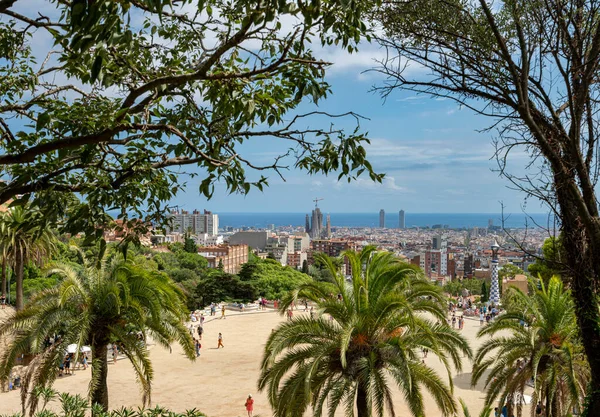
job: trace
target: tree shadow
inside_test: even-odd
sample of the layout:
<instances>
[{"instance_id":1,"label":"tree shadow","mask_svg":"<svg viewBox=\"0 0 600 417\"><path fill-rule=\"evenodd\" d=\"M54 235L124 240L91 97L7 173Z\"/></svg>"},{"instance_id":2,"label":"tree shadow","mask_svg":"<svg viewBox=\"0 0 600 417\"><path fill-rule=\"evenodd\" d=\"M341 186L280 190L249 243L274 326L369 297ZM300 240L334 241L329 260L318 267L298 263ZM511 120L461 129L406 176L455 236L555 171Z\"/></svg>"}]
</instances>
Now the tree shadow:
<instances>
[{"instance_id":1,"label":"tree shadow","mask_svg":"<svg viewBox=\"0 0 600 417\"><path fill-rule=\"evenodd\" d=\"M472 390L476 391L485 392L485 382L489 374L489 371L485 371L481 378L479 379L478 383L474 386L471 385L472 374L471 372L458 374L453 378L454 385L462 389L468 390Z\"/></svg>"}]
</instances>

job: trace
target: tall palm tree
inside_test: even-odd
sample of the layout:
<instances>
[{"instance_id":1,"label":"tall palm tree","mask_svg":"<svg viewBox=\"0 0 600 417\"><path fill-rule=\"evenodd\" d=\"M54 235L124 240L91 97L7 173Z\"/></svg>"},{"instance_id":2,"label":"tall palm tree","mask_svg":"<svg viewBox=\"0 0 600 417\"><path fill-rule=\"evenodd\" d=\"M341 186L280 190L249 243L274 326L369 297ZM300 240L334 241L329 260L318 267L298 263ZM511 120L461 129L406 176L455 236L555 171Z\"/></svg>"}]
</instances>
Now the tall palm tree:
<instances>
[{"instance_id":1,"label":"tall palm tree","mask_svg":"<svg viewBox=\"0 0 600 417\"><path fill-rule=\"evenodd\" d=\"M587 384L590 378L590 371L580 342L574 309L574 304L569 291L564 289L562 281L557 277L552 277L547 286L540 282L541 286L531 297L517 289L511 289L506 314L501 315L493 322L479 331L479 337L490 337L482 344L475 357L472 378L473 386L489 371L485 381L487 387L486 404L491 407L496 401L508 405L510 414L515 402L518 416L522 415L522 405L521 398L528 383L533 380L534 388L533 404L541 401L546 407L546 417L564 416L575 406L581 408Z\"/></svg>"},{"instance_id":2,"label":"tall palm tree","mask_svg":"<svg viewBox=\"0 0 600 417\"><path fill-rule=\"evenodd\" d=\"M25 264L32 260L40 262L45 258L55 251L56 238L48 226L44 221L43 216L39 211L28 206L17 206L10 209L5 216L5 234L2 239L7 249L7 254L12 263L16 286L16 290L15 305L18 312L24 308L23 284L23 276Z\"/></svg>"},{"instance_id":3,"label":"tall palm tree","mask_svg":"<svg viewBox=\"0 0 600 417\"><path fill-rule=\"evenodd\" d=\"M267 392L276 417L301 416L310 406L316 416L321 416L326 402L329 409L328 415L332 416L342 403L347 416L354 416L355 409L359 417L382 416L385 408L394 416L390 382L400 388L414 416L424 416L423 389L429 391L444 414L453 416L458 410L452 395L452 381L446 382L421 360L422 349L428 349L430 354L439 358L449 371L451 363L457 371L461 369L461 354L471 357L471 351L465 340L447 325L443 298L440 289L422 278L422 274L412 266L401 262L388 253L376 253L373 247L367 247L361 253L346 252L352 272L349 284L329 257L323 256L318 259L328 267L335 280L334 284L314 282L304 284L283 300L280 309L282 313L298 298L305 298L317 304L320 317L315 319L300 317L281 325L271 335L266 345L258 388Z\"/></svg>"},{"instance_id":4,"label":"tall palm tree","mask_svg":"<svg viewBox=\"0 0 600 417\"><path fill-rule=\"evenodd\" d=\"M9 234L7 214L6 212L0 212L0 264L1 272L0 295L6 296L9 289L7 286L7 282L8 266L9 261L8 257L9 253Z\"/></svg>"},{"instance_id":5,"label":"tall palm tree","mask_svg":"<svg viewBox=\"0 0 600 417\"><path fill-rule=\"evenodd\" d=\"M145 342L147 336L151 336L154 341L166 347L176 340L183 347L186 355L192 360L195 356L191 338L183 324L186 308L182 293L176 285L164 274L140 268L119 257L109 262L101 262L100 267L92 266L82 267L65 264L55 264L48 269L47 274L60 274L62 282L56 287L37 294L28 302L24 310L18 312L0 327L0 337L10 335L12 340L0 360L0 379L7 378L17 356L23 352L31 352L36 356L23 381L23 413L25 414L27 392L31 392L33 387L49 387L56 377L56 369L61 362L68 344L90 345L92 356L92 381L89 388L89 393L92 404L99 404L104 410L108 409L107 362L107 346L115 341L132 364L142 389L144 405L150 400L153 369ZM37 400L34 396L29 396L30 412L35 409ZM54 345L47 346L47 338L60 335Z\"/></svg>"}]
</instances>

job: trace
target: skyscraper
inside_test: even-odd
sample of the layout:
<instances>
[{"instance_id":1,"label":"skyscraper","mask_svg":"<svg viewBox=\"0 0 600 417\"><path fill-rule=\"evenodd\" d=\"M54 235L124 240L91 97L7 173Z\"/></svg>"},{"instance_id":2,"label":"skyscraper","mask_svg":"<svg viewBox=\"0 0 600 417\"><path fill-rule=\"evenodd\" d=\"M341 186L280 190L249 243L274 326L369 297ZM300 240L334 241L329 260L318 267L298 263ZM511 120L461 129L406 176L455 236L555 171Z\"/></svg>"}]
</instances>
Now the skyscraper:
<instances>
[{"instance_id":1,"label":"skyscraper","mask_svg":"<svg viewBox=\"0 0 600 417\"><path fill-rule=\"evenodd\" d=\"M399 229L405 229L405 212L404 210L400 210L399 213Z\"/></svg>"},{"instance_id":2,"label":"skyscraper","mask_svg":"<svg viewBox=\"0 0 600 417\"><path fill-rule=\"evenodd\" d=\"M305 223L305 232L310 234L311 229L310 228L310 221L309 216L310 215L306 214Z\"/></svg>"},{"instance_id":3,"label":"skyscraper","mask_svg":"<svg viewBox=\"0 0 600 417\"><path fill-rule=\"evenodd\" d=\"M317 239L321 238L322 224L323 215L318 207L316 207L312 212L312 218L310 234L311 238L316 239Z\"/></svg>"},{"instance_id":4,"label":"skyscraper","mask_svg":"<svg viewBox=\"0 0 600 417\"><path fill-rule=\"evenodd\" d=\"M379 227L381 228L385 228L385 213L384 209L381 209L379 213Z\"/></svg>"},{"instance_id":5,"label":"skyscraper","mask_svg":"<svg viewBox=\"0 0 600 417\"><path fill-rule=\"evenodd\" d=\"M329 213L326 217L326 237L329 238L331 237L331 221Z\"/></svg>"}]
</instances>

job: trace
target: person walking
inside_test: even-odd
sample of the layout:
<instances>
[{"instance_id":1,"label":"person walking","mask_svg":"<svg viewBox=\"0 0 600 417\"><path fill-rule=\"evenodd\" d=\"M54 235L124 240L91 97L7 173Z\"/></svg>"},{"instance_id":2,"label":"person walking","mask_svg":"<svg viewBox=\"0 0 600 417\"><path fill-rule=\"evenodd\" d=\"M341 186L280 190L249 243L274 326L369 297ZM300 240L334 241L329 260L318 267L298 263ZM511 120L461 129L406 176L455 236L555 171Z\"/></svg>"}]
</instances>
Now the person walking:
<instances>
[{"instance_id":1,"label":"person walking","mask_svg":"<svg viewBox=\"0 0 600 417\"><path fill-rule=\"evenodd\" d=\"M6 303L6 297L3 293L1 296L0 294L0 301L1 309L5 309Z\"/></svg>"},{"instance_id":2,"label":"person walking","mask_svg":"<svg viewBox=\"0 0 600 417\"><path fill-rule=\"evenodd\" d=\"M198 326L197 330L199 338L199 340L202 340L203 330L203 326L199 325L201 326Z\"/></svg>"},{"instance_id":3,"label":"person walking","mask_svg":"<svg viewBox=\"0 0 600 417\"><path fill-rule=\"evenodd\" d=\"M195 345L196 357L198 357L200 356L200 352L201 346L200 341L198 339L194 339Z\"/></svg>"},{"instance_id":4,"label":"person walking","mask_svg":"<svg viewBox=\"0 0 600 417\"><path fill-rule=\"evenodd\" d=\"M245 403L245 407L248 414L248 417L252 417L253 411L253 407L254 401L251 394L249 394L247 399Z\"/></svg>"},{"instance_id":5,"label":"person walking","mask_svg":"<svg viewBox=\"0 0 600 417\"><path fill-rule=\"evenodd\" d=\"M222 333L219 333L218 336L218 345L217 349L220 349L218 348L223 347L224 349L223 340Z\"/></svg>"},{"instance_id":6,"label":"person walking","mask_svg":"<svg viewBox=\"0 0 600 417\"><path fill-rule=\"evenodd\" d=\"M113 364L116 364L117 362L118 352L118 348L115 342L114 344L113 342L112 349Z\"/></svg>"},{"instance_id":7,"label":"person walking","mask_svg":"<svg viewBox=\"0 0 600 417\"><path fill-rule=\"evenodd\" d=\"M225 313L226 309L225 304L223 304L221 310L222 316L221 314L221 319L226 319L225 315L227 314Z\"/></svg>"}]
</instances>

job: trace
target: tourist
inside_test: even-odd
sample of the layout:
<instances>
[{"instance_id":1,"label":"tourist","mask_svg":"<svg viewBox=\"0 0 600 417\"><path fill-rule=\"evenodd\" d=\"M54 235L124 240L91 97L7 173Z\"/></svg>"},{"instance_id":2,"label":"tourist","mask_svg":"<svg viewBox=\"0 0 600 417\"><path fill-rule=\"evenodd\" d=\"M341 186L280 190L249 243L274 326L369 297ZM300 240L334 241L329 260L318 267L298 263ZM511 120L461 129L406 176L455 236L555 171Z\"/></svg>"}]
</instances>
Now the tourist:
<instances>
[{"instance_id":1,"label":"tourist","mask_svg":"<svg viewBox=\"0 0 600 417\"><path fill-rule=\"evenodd\" d=\"M226 319L225 315L226 313L225 314L226 309L225 304L223 304L221 310L222 316L221 314L221 319Z\"/></svg>"},{"instance_id":2,"label":"tourist","mask_svg":"<svg viewBox=\"0 0 600 417\"><path fill-rule=\"evenodd\" d=\"M194 334L194 328L193 324L190 324L189 329L190 336L192 336L193 338Z\"/></svg>"},{"instance_id":3,"label":"tourist","mask_svg":"<svg viewBox=\"0 0 600 417\"><path fill-rule=\"evenodd\" d=\"M5 309L6 303L6 298L5 294L2 294L0 297L0 301L1 309Z\"/></svg>"},{"instance_id":4,"label":"tourist","mask_svg":"<svg viewBox=\"0 0 600 417\"><path fill-rule=\"evenodd\" d=\"M312 305L310 308L310 318L313 319L314 319L314 311Z\"/></svg>"},{"instance_id":5,"label":"tourist","mask_svg":"<svg viewBox=\"0 0 600 417\"><path fill-rule=\"evenodd\" d=\"M88 365L88 358L87 353L83 353L81 363L82 365L84 370L86 370Z\"/></svg>"},{"instance_id":6,"label":"tourist","mask_svg":"<svg viewBox=\"0 0 600 417\"><path fill-rule=\"evenodd\" d=\"M291 321L293 317L293 313L291 308L287 310L287 320L290 321Z\"/></svg>"},{"instance_id":7,"label":"tourist","mask_svg":"<svg viewBox=\"0 0 600 417\"><path fill-rule=\"evenodd\" d=\"M452 327L453 329L456 328L456 317L454 314L452 317Z\"/></svg>"},{"instance_id":8,"label":"tourist","mask_svg":"<svg viewBox=\"0 0 600 417\"><path fill-rule=\"evenodd\" d=\"M479 318L480 322L480 326L482 326L484 321L484 316L483 312L480 312Z\"/></svg>"},{"instance_id":9,"label":"tourist","mask_svg":"<svg viewBox=\"0 0 600 417\"><path fill-rule=\"evenodd\" d=\"M245 407L248 414L248 417L252 417L254 400L253 401L252 395L249 394L247 399L245 403Z\"/></svg>"},{"instance_id":10,"label":"tourist","mask_svg":"<svg viewBox=\"0 0 600 417\"><path fill-rule=\"evenodd\" d=\"M422 349L423 353L423 358L427 358L428 352L428 348L424 348Z\"/></svg>"},{"instance_id":11,"label":"tourist","mask_svg":"<svg viewBox=\"0 0 600 417\"><path fill-rule=\"evenodd\" d=\"M200 352L201 346L200 341L198 339L194 339L195 345L196 357L198 357L200 356Z\"/></svg>"},{"instance_id":12,"label":"tourist","mask_svg":"<svg viewBox=\"0 0 600 417\"><path fill-rule=\"evenodd\" d=\"M223 338L221 333L219 333L218 336L218 345L217 349L219 349L221 347L225 348L224 347L223 342Z\"/></svg>"},{"instance_id":13,"label":"tourist","mask_svg":"<svg viewBox=\"0 0 600 417\"><path fill-rule=\"evenodd\" d=\"M64 362L65 373L66 375L70 375L71 373L70 367L71 363L71 354L67 354L65 357Z\"/></svg>"},{"instance_id":14,"label":"tourist","mask_svg":"<svg viewBox=\"0 0 600 417\"><path fill-rule=\"evenodd\" d=\"M199 338L199 340L202 340L203 330L203 326L201 325L199 326L198 326L197 330Z\"/></svg>"},{"instance_id":15,"label":"tourist","mask_svg":"<svg viewBox=\"0 0 600 417\"><path fill-rule=\"evenodd\" d=\"M215 316L216 314L216 307L213 302L212 304L211 302L210 310L210 314L211 316Z\"/></svg>"},{"instance_id":16,"label":"tourist","mask_svg":"<svg viewBox=\"0 0 600 417\"><path fill-rule=\"evenodd\" d=\"M202 327L205 320L205 318L203 314L201 314L200 319L200 327Z\"/></svg>"},{"instance_id":17,"label":"tourist","mask_svg":"<svg viewBox=\"0 0 600 417\"><path fill-rule=\"evenodd\" d=\"M113 363L116 364L117 362L118 352L118 348L115 342L114 344L113 342L112 347L112 351Z\"/></svg>"}]
</instances>

